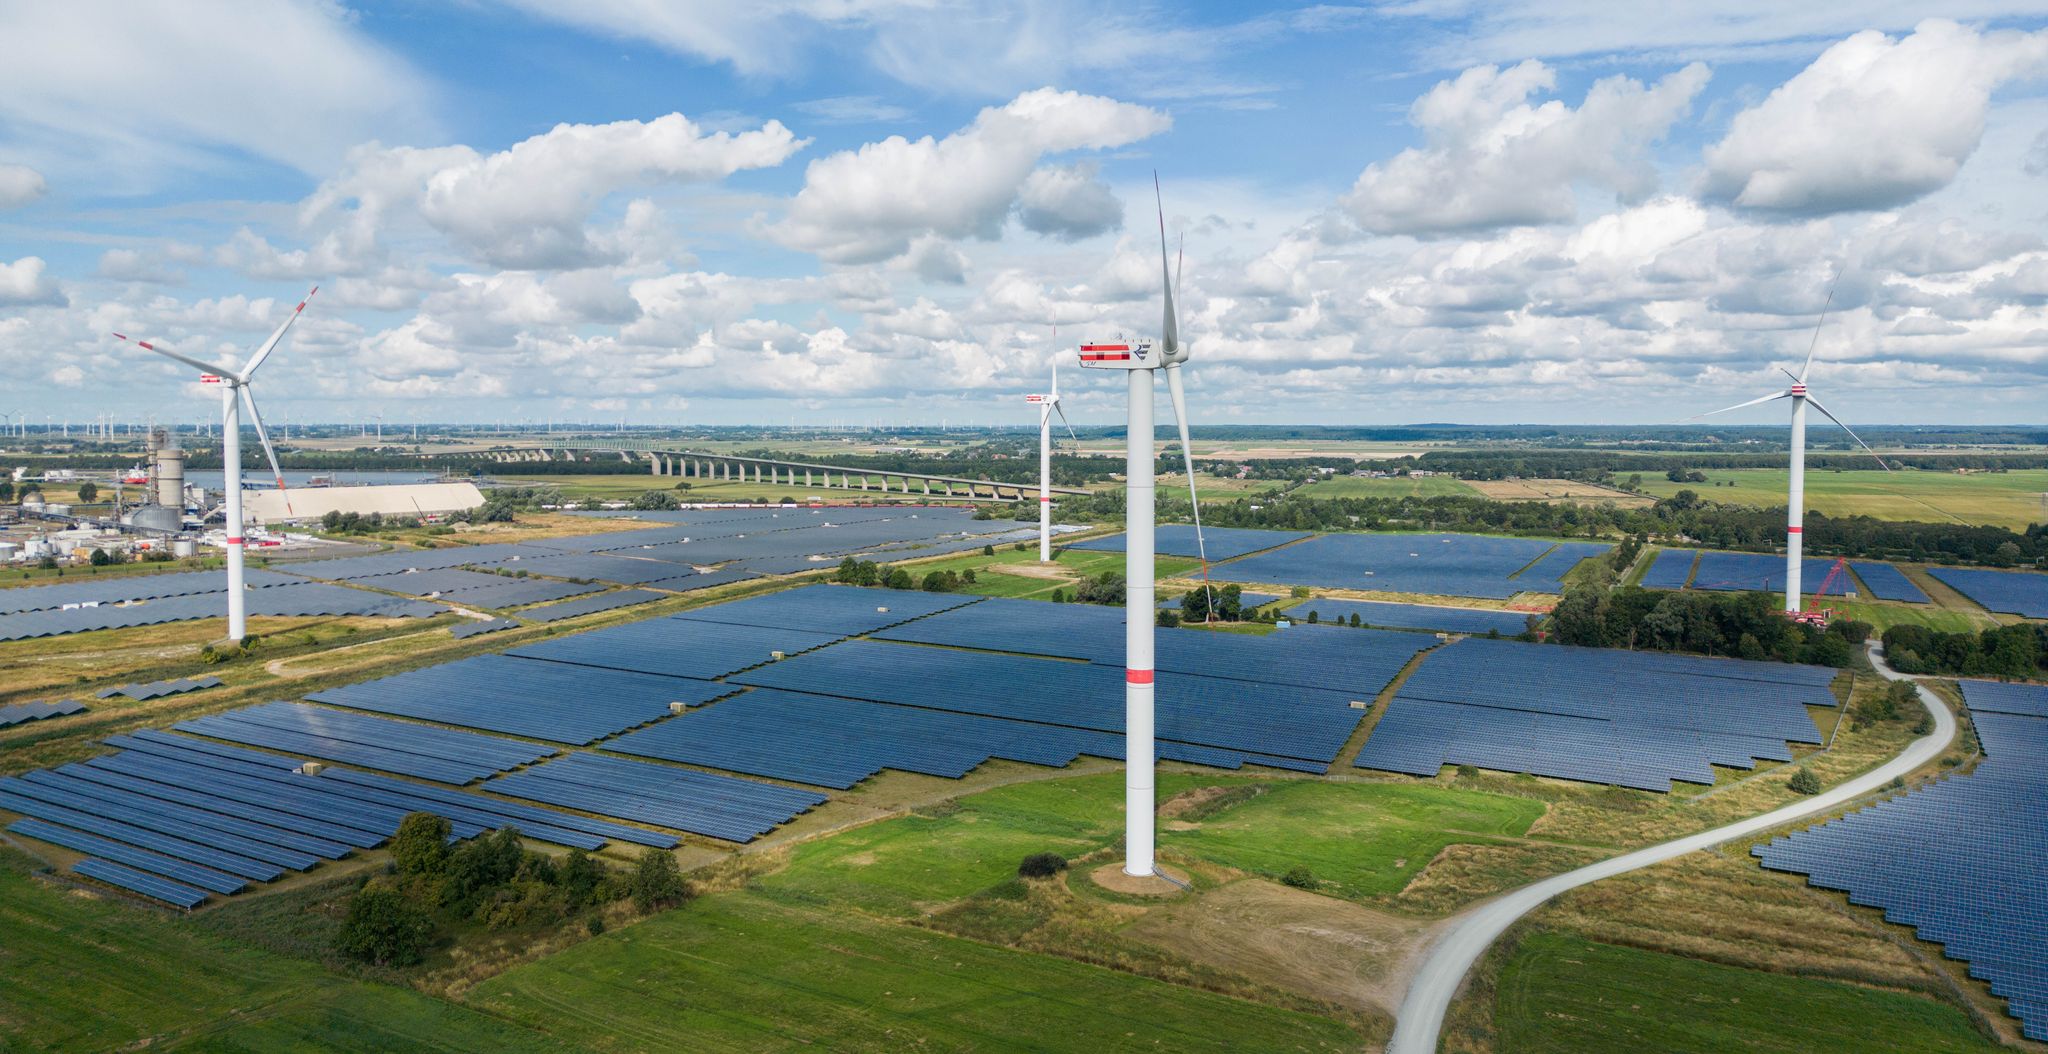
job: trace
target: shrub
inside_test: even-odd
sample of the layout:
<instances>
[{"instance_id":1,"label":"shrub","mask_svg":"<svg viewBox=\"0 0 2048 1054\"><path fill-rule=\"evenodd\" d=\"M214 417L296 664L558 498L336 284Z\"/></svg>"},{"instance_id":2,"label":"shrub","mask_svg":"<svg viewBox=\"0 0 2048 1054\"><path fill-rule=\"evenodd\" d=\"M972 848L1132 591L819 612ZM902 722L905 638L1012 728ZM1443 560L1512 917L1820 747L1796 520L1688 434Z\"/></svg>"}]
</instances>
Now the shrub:
<instances>
[{"instance_id":1,"label":"shrub","mask_svg":"<svg viewBox=\"0 0 2048 1054\"><path fill-rule=\"evenodd\" d=\"M992 544L985 544L982 548L982 555L992 557L996 555L995 550Z\"/></svg>"},{"instance_id":2,"label":"shrub","mask_svg":"<svg viewBox=\"0 0 2048 1054\"><path fill-rule=\"evenodd\" d=\"M1157 611L1156 622L1157 626L1170 628L1181 626L1181 616L1170 608L1163 608Z\"/></svg>"},{"instance_id":3,"label":"shrub","mask_svg":"<svg viewBox=\"0 0 2048 1054\"><path fill-rule=\"evenodd\" d=\"M586 931L593 937L602 935L605 931L606 927L602 916L593 914L586 919Z\"/></svg>"},{"instance_id":4,"label":"shrub","mask_svg":"<svg viewBox=\"0 0 2048 1054\"><path fill-rule=\"evenodd\" d=\"M1457 773L1460 778L1476 778L1479 773L1477 767L1469 764L1462 764L1457 767Z\"/></svg>"},{"instance_id":5,"label":"shrub","mask_svg":"<svg viewBox=\"0 0 2048 1054\"><path fill-rule=\"evenodd\" d=\"M397 892L389 889L370 887L357 892L351 899L346 915L335 939L337 950L351 958L380 965L412 965L421 961L431 938L433 925L429 915Z\"/></svg>"},{"instance_id":6,"label":"shrub","mask_svg":"<svg viewBox=\"0 0 2048 1054\"><path fill-rule=\"evenodd\" d=\"M1919 721L1913 726L1912 733L1917 736L1924 736L1934 731L1935 725L1932 715L1923 713Z\"/></svg>"},{"instance_id":7,"label":"shrub","mask_svg":"<svg viewBox=\"0 0 2048 1054\"><path fill-rule=\"evenodd\" d=\"M563 889L569 905L573 910L597 902L600 883L604 877L605 868L581 849L571 852L557 871L557 880Z\"/></svg>"},{"instance_id":8,"label":"shrub","mask_svg":"<svg viewBox=\"0 0 2048 1054\"><path fill-rule=\"evenodd\" d=\"M1068 861L1060 854L1049 852L1041 852L1026 856L1020 861L1017 871L1019 876L1027 878L1049 878L1068 868Z\"/></svg>"},{"instance_id":9,"label":"shrub","mask_svg":"<svg viewBox=\"0 0 2048 1054\"><path fill-rule=\"evenodd\" d=\"M1809 767L1801 766L1792 776L1788 783L1788 787L1796 793L1804 795L1811 795L1819 793L1823 788L1818 777Z\"/></svg>"},{"instance_id":10,"label":"shrub","mask_svg":"<svg viewBox=\"0 0 2048 1054\"><path fill-rule=\"evenodd\" d=\"M646 912L678 903L686 896L687 890L672 853L649 846L642 853L633 873L631 885L633 898L639 910Z\"/></svg>"},{"instance_id":11,"label":"shrub","mask_svg":"<svg viewBox=\"0 0 2048 1054\"><path fill-rule=\"evenodd\" d=\"M1308 614L1306 620L1308 624L1317 624L1319 621L1319 611L1311 609Z\"/></svg>"},{"instance_id":12,"label":"shrub","mask_svg":"<svg viewBox=\"0 0 2048 1054\"><path fill-rule=\"evenodd\" d=\"M445 869L449 856L447 841L452 829L450 821L440 816L425 812L414 812L405 816L391 842L391 850L396 867L401 874L418 875L437 875Z\"/></svg>"},{"instance_id":13,"label":"shrub","mask_svg":"<svg viewBox=\"0 0 2048 1054\"><path fill-rule=\"evenodd\" d=\"M1319 882L1308 867L1300 865L1291 868L1280 877L1282 884L1295 888L1307 890L1314 890L1318 888Z\"/></svg>"}]
</instances>

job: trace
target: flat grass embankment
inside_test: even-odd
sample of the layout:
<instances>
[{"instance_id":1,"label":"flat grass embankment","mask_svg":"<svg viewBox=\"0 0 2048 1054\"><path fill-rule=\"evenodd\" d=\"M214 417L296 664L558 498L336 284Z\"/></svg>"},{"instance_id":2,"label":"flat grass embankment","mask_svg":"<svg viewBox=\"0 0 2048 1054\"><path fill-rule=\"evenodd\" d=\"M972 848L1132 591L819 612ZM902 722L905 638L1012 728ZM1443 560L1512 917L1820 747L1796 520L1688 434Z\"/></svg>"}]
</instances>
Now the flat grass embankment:
<instances>
[{"instance_id":1,"label":"flat grass embankment","mask_svg":"<svg viewBox=\"0 0 2048 1054\"><path fill-rule=\"evenodd\" d=\"M2043 519L2043 495L2048 492L2048 468L1991 473L1959 473L1930 470L1879 471L1874 467L1867 471L1807 471L1806 506L1832 517L1866 515L1889 520L1968 523L2001 526L2017 531ZM1778 508L1786 504L1789 472L1784 469L1707 469L1705 483L1675 483L1661 477L1647 476L1641 485L1644 493L1661 498L1689 488L1706 501Z\"/></svg>"},{"instance_id":2,"label":"flat grass embankment","mask_svg":"<svg viewBox=\"0 0 2048 1054\"><path fill-rule=\"evenodd\" d=\"M1363 1045L1356 1030L1328 1018L1222 996L1070 960L1023 952L834 910L795 905L746 891L714 895L486 981L473 991L470 1001L583 1048L750 1052L768 1050L896 1051L905 1049L1094 1051L1163 1048L1193 1051L1352 1051Z\"/></svg>"},{"instance_id":3,"label":"flat grass embankment","mask_svg":"<svg viewBox=\"0 0 2048 1054\"><path fill-rule=\"evenodd\" d=\"M0 1008L0 1047L9 1050L90 1051L142 1048L264 1052L291 1049L346 1051L438 1050L547 1051L568 1050L542 1035L467 1008L378 982L341 976L308 962L266 952L207 931L180 917L31 878L28 857L0 847Z\"/></svg>"},{"instance_id":4,"label":"flat grass embankment","mask_svg":"<svg viewBox=\"0 0 2048 1054\"><path fill-rule=\"evenodd\" d=\"M1771 1054L1960 1054L2004 1049L1977 1035L1964 1011L1927 998L1815 978L1766 973L1555 933L1533 932L1523 937L1499 973L1494 1029L1499 1040L1488 1049L1447 1044L1447 1051L1490 1049L1500 1054L1635 1054L1646 1051L1680 1054L1737 1051Z\"/></svg>"}]
</instances>

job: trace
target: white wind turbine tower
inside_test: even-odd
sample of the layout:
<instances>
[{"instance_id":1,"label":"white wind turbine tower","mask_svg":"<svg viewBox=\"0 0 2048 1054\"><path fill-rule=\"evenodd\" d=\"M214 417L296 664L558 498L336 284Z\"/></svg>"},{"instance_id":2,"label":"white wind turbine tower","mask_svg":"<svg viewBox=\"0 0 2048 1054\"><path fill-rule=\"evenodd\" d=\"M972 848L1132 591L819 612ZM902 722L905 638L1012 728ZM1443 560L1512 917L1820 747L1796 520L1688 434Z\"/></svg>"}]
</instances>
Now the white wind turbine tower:
<instances>
[{"instance_id":1,"label":"white wind turbine tower","mask_svg":"<svg viewBox=\"0 0 2048 1054\"><path fill-rule=\"evenodd\" d=\"M239 642L246 637L246 610L240 434L241 410L245 405L281 492L285 489L283 477L249 387L253 374L260 368L318 290L316 285L239 371L215 365L115 333L116 338L199 369L205 382L221 384L223 391L223 483L226 494L225 533L228 588L228 639Z\"/></svg>"},{"instance_id":2,"label":"white wind turbine tower","mask_svg":"<svg viewBox=\"0 0 2048 1054\"><path fill-rule=\"evenodd\" d=\"M1072 437L1079 442L1061 408L1057 377L1057 358L1052 364L1052 384L1050 394L1031 394L1026 396L1026 401L1039 406L1039 463L1040 481L1039 506L1040 562L1051 561L1050 542L1051 497L1050 492L1051 439L1050 422L1052 414L1057 412Z\"/></svg>"},{"instance_id":3,"label":"white wind turbine tower","mask_svg":"<svg viewBox=\"0 0 2048 1054\"><path fill-rule=\"evenodd\" d=\"M1174 412L1185 437L1188 419L1177 367L1187 359L1187 350L1179 339L1173 286L1167 264L1162 205L1160 212L1162 279L1164 306L1161 337L1091 341L1080 345L1080 358L1085 368L1125 370L1128 378L1126 556L1126 874L1143 878L1155 874L1156 765L1154 680L1155 582L1154 370L1165 369ZM1188 456L1188 472L1192 484L1192 462Z\"/></svg>"},{"instance_id":4,"label":"white wind turbine tower","mask_svg":"<svg viewBox=\"0 0 2048 1054\"><path fill-rule=\"evenodd\" d=\"M1786 555L1787 559L1784 614L1796 618L1801 612L1803 555L1803 515L1806 427L1806 409L1809 404L1843 429L1889 473L1891 467L1851 429L1810 395L1806 380L1814 360L1819 335L1835 291L1832 284L1813 334L1805 361L1798 375L1779 367L1793 382L1790 388L1692 418L1693 420L1786 398L1792 399Z\"/></svg>"}]
</instances>

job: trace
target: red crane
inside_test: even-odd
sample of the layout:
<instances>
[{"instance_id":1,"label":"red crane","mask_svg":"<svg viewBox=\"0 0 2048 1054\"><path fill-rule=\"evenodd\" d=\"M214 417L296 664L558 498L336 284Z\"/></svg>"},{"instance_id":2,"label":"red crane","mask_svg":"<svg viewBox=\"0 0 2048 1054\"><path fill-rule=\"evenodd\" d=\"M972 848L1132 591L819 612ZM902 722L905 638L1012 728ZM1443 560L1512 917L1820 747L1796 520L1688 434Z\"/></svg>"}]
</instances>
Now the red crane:
<instances>
[{"instance_id":1,"label":"red crane","mask_svg":"<svg viewBox=\"0 0 2048 1054\"><path fill-rule=\"evenodd\" d=\"M1846 570L1846 559L1838 556L1814 594L1814 606L1796 613L1791 617L1796 621L1825 628L1834 616L1834 609L1818 607L1819 599L1827 595L1836 578Z\"/></svg>"}]
</instances>

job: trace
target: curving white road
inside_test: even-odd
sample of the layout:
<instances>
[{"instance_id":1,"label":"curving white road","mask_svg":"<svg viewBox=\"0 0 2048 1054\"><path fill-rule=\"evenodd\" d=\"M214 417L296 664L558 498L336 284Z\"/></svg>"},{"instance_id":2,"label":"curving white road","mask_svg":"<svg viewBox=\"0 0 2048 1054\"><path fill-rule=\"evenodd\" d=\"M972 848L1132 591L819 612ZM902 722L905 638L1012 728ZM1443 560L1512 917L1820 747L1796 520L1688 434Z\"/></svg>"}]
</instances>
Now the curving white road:
<instances>
[{"instance_id":1,"label":"curving white road","mask_svg":"<svg viewBox=\"0 0 2048 1054\"><path fill-rule=\"evenodd\" d=\"M1386 1054L1436 1054L1443 1020L1452 1000L1473 965L1509 926L1542 904L1570 889L1665 861L1825 811L1877 789L1933 760L1946 750L1957 732L1956 720L1940 699L1922 684L1917 693L1936 723L1933 732L1915 741L1891 761L1823 793L1752 818L1623 855L1529 885L1473 910L1440 936L1413 979L1401 1006ZM1869 655L1878 672L1889 679L1905 679L1884 664L1880 646L1872 641Z\"/></svg>"}]
</instances>

